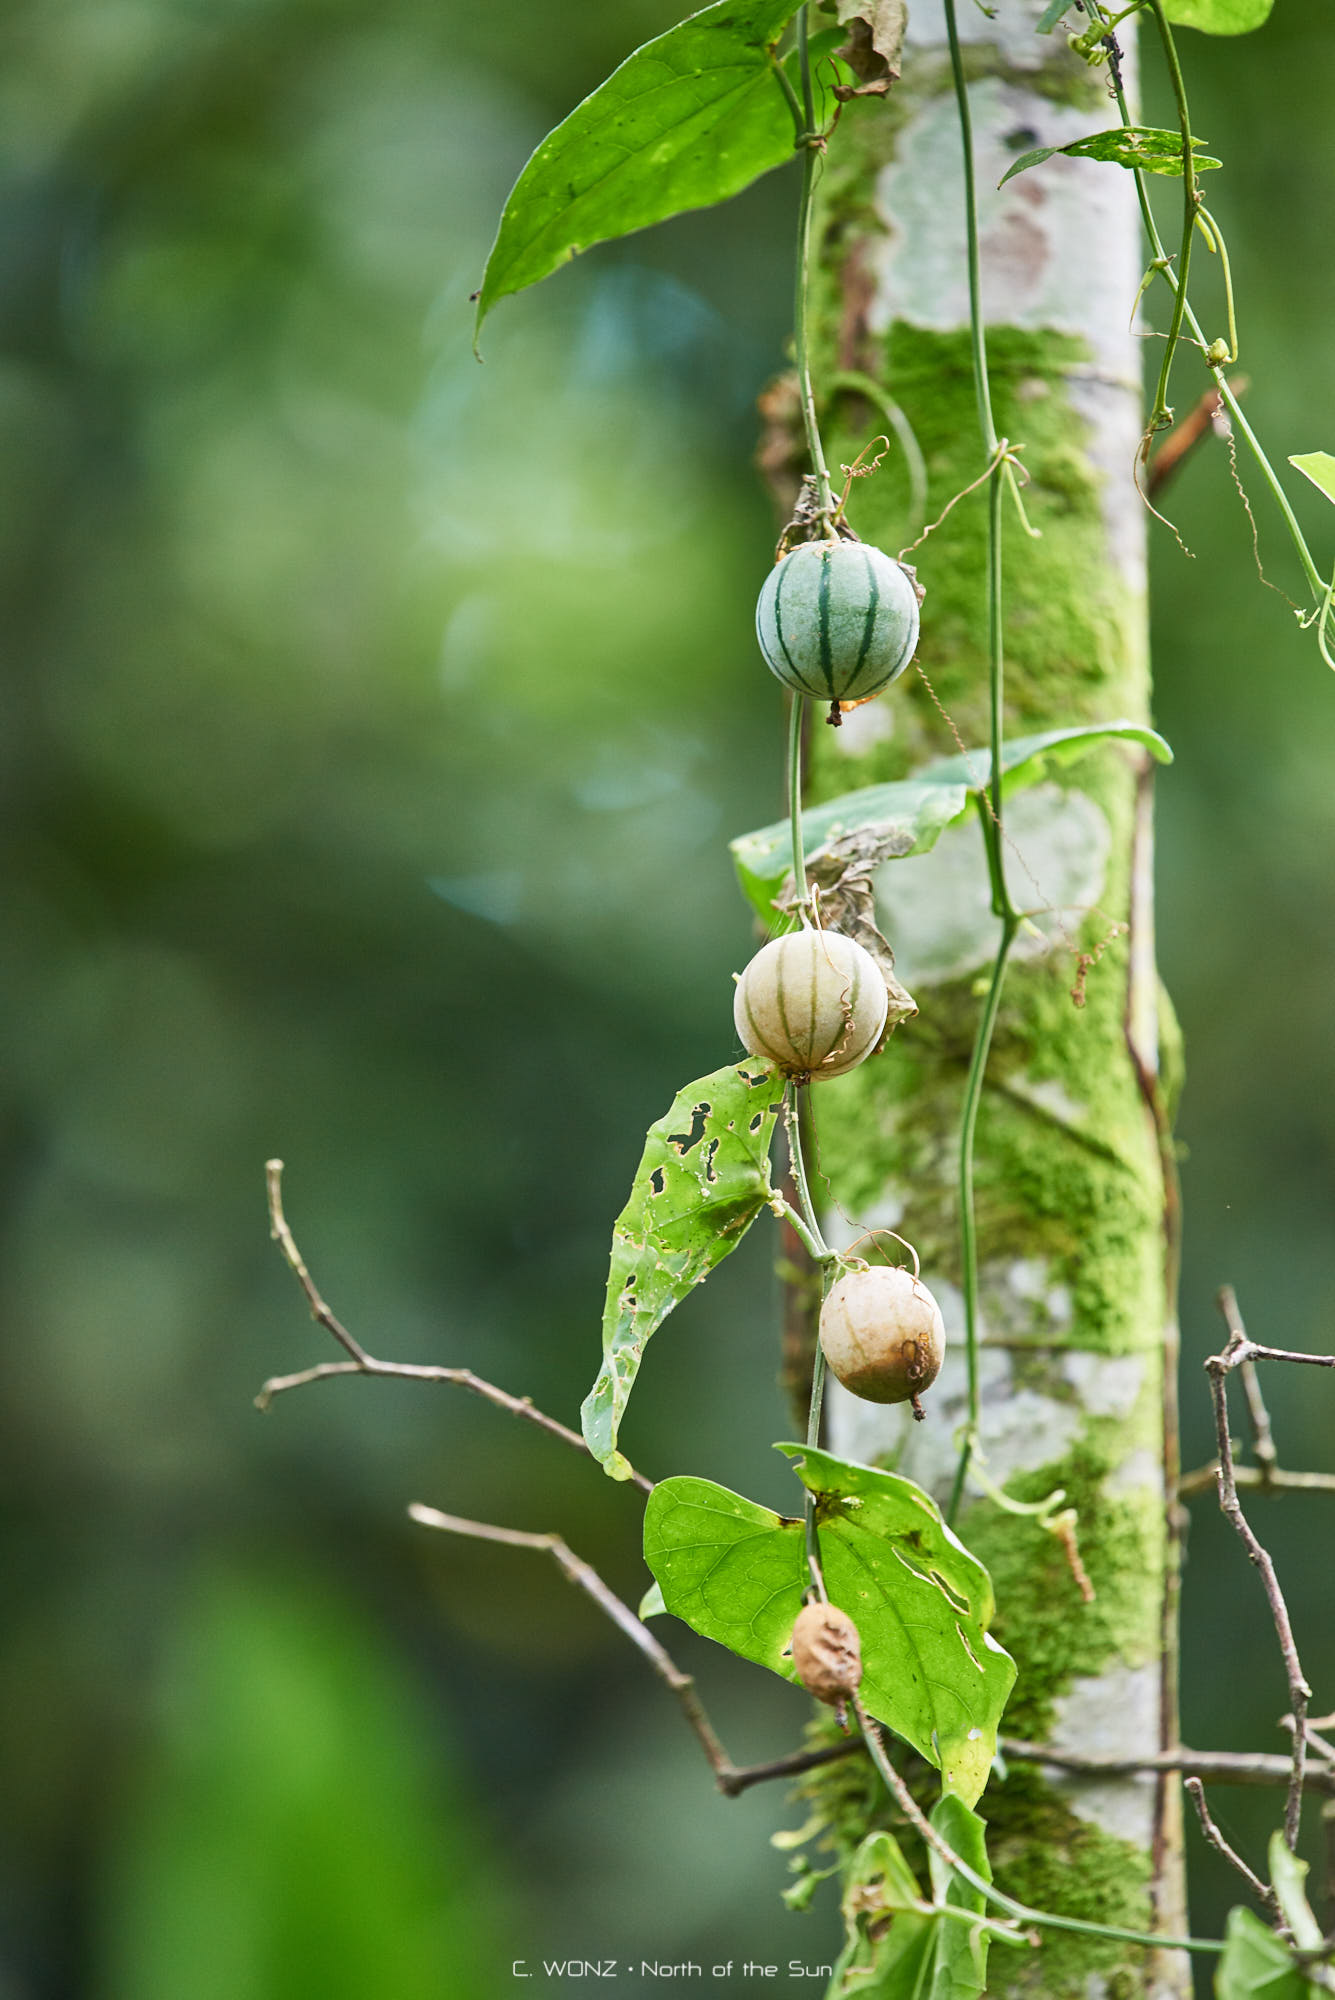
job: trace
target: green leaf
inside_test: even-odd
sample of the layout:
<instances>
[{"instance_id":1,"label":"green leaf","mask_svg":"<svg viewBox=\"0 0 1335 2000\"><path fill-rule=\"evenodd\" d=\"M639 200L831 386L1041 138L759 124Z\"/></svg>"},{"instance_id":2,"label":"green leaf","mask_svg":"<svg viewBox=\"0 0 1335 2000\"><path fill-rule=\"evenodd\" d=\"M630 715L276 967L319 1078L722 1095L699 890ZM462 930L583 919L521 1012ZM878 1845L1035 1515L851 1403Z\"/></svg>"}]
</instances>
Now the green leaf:
<instances>
[{"instance_id":1,"label":"green leaf","mask_svg":"<svg viewBox=\"0 0 1335 2000\"><path fill-rule=\"evenodd\" d=\"M1289 1848L1282 1833L1277 1831L1271 1835L1268 1852L1271 1880L1283 1917L1293 1936L1294 1942L1300 1950L1314 1950L1324 1942L1322 1929L1309 1904L1305 1890L1308 1863L1298 1858Z\"/></svg>"},{"instance_id":2,"label":"green leaf","mask_svg":"<svg viewBox=\"0 0 1335 2000\"><path fill-rule=\"evenodd\" d=\"M1318 1990L1303 1976L1288 1950L1251 1910L1237 1906L1228 1914L1225 1949L1217 1968L1215 1982L1216 2000L1312 2000Z\"/></svg>"},{"instance_id":3,"label":"green leaf","mask_svg":"<svg viewBox=\"0 0 1335 2000\"><path fill-rule=\"evenodd\" d=\"M1036 33L1050 33L1074 4L1074 0L1050 0L1050 4L1045 9L1036 26Z\"/></svg>"},{"instance_id":4,"label":"green leaf","mask_svg":"<svg viewBox=\"0 0 1335 2000\"><path fill-rule=\"evenodd\" d=\"M810 809L803 816L804 850L809 865L819 856L855 858L867 866L930 851L946 827L962 819L990 776L990 752L984 749L930 763L909 779L858 789ZM1070 762L1107 738L1142 744L1158 762L1172 762L1172 751L1154 730L1122 721L1055 730L1009 741L1002 748L1003 790L1007 795L1038 779L1048 764ZM729 845L743 892L764 922L774 926L775 902L791 869L791 836L787 819L737 838Z\"/></svg>"},{"instance_id":5,"label":"green leaf","mask_svg":"<svg viewBox=\"0 0 1335 2000\"><path fill-rule=\"evenodd\" d=\"M1139 126L1118 127L1058 146L1040 147L1025 153L1013 162L997 185L1002 186L1014 176L1056 154L1104 161L1160 175L1181 176L1183 153L1181 133ZM1197 171L1220 168L1222 162L1197 151L1205 142L1192 138L1193 163Z\"/></svg>"},{"instance_id":6,"label":"green leaf","mask_svg":"<svg viewBox=\"0 0 1335 2000\"><path fill-rule=\"evenodd\" d=\"M1290 456L1289 463L1301 472L1329 499L1335 502L1335 458L1324 451Z\"/></svg>"},{"instance_id":7,"label":"green leaf","mask_svg":"<svg viewBox=\"0 0 1335 2000\"><path fill-rule=\"evenodd\" d=\"M868 2000L977 2000L986 1991L986 1961L990 1938L996 1934L1018 1944L1020 1934L987 1918L986 1899L929 1849L934 1900L926 1902L893 1834L875 1831L865 1839L852 1860L842 1904L847 1942L834 1971L830 1992L840 1996L864 1994ZM974 1872L991 1882L984 1823L955 1797L942 1798L930 1817L934 1828ZM979 1918L977 1926L944 1911L966 1911Z\"/></svg>"},{"instance_id":8,"label":"green leaf","mask_svg":"<svg viewBox=\"0 0 1335 2000\"><path fill-rule=\"evenodd\" d=\"M537 282L592 244L630 233L684 211L721 202L794 154L793 119L774 73L771 51L795 11L798 0L720 0L635 51L538 146L509 196L479 292L476 332L497 300Z\"/></svg>"},{"instance_id":9,"label":"green leaf","mask_svg":"<svg viewBox=\"0 0 1335 2000\"><path fill-rule=\"evenodd\" d=\"M1273 0L1165 0L1164 11L1170 23L1191 28L1214 35L1235 35L1253 31L1263 25L1272 10Z\"/></svg>"},{"instance_id":10,"label":"green leaf","mask_svg":"<svg viewBox=\"0 0 1335 2000\"><path fill-rule=\"evenodd\" d=\"M613 1478L627 1478L631 1470L616 1448L618 1430L647 1342L670 1311L733 1249L762 1208L774 1198L767 1157L785 1081L769 1066L752 1060L711 1073L680 1091L667 1114L650 1128L628 1203L615 1223L603 1321L604 1364L581 1410L583 1433L591 1452Z\"/></svg>"},{"instance_id":11,"label":"green leaf","mask_svg":"<svg viewBox=\"0 0 1335 2000\"><path fill-rule=\"evenodd\" d=\"M987 1632L994 1604L989 1576L946 1526L930 1497L908 1479L843 1461L803 1445L781 1444L802 1481L815 1493L822 1562L829 1597L853 1618L859 1630L864 1668L861 1696L869 1712L941 1769L943 1789L973 1805L987 1781L1000 1716L1014 1679L1014 1664ZM708 1481L675 1477L656 1486L645 1512L645 1555L669 1610L703 1634L790 1680L797 1680L787 1648L807 1580L802 1522L785 1519Z\"/></svg>"},{"instance_id":12,"label":"green leaf","mask_svg":"<svg viewBox=\"0 0 1335 2000\"><path fill-rule=\"evenodd\" d=\"M843 1999L865 1994L869 2000L923 2000L928 1991L936 1919L922 1913L924 1898L893 1834L880 1830L865 1837L850 1864L841 1904L847 1941L834 1968L829 1992Z\"/></svg>"},{"instance_id":13,"label":"green leaf","mask_svg":"<svg viewBox=\"0 0 1335 2000\"><path fill-rule=\"evenodd\" d=\"M951 1920L937 1920L936 1962L927 2000L977 2000L985 1993L988 1931ZM991 1883L992 1875L987 1853L985 1823L956 1796L942 1797L930 1816L934 1829L954 1852L983 1879ZM962 1878L931 1848L927 1849L935 1902L974 1912L980 1919L987 1917L987 1899Z\"/></svg>"}]
</instances>

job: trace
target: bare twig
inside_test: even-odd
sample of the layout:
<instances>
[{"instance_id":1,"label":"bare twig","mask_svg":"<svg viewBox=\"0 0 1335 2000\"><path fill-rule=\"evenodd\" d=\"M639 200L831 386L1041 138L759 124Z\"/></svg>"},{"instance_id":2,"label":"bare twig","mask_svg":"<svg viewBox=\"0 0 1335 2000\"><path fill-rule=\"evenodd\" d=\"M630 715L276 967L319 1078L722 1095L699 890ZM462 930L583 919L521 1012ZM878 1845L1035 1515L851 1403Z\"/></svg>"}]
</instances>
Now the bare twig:
<instances>
[{"instance_id":1,"label":"bare twig","mask_svg":"<svg viewBox=\"0 0 1335 2000\"><path fill-rule=\"evenodd\" d=\"M614 1593L592 1566L575 1556L559 1535L516 1530L454 1516L415 1502L407 1510L411 1518L426 1527L467 1537L550 1554L564 1575L592 1599L640 1651L676 1697L712 1768L719 1790L731 1798L759 1783L796 1774L864 1750L862 1738L813 1750L798 1751L763 1764L740 1767L733 1764L716 1735L695 1689L693 1677L682 1671L642 1620Z\"/></svg>"},{"instance_id":2,"label":"bare twig","mask_svg":"<svg viewBox=\"0 0 1335 2000\"><path fill-rule=\"evenodd\" d=\"M1004 1737L997 1744L1003 1755L1013 1761L1047 1765L1078 1774L1113 1777L1138 1773L1185 1773L1214 1782L1242 1786L1282 1786L1290 1783L1291 1757L1266 1753L1197 1752L1181 1747L1173 1751L1127 1758L1084 1755ZM1309 1768L1307 1782L1313 1790L1335 1798L1335 1769L1324 1764Z\"/></svg>"},{"instance_id":3,"label":"bare twig","mask_svg":"<svg viewBox=\"0 0 1335 2000\"><path fill-rule=\"evenodd\" d=\"M324 1362L289 1375L268 1378L255 1398L257 1408L266 1411L275 1396L310 1383L339 1376L363 1375L461 1386L509 1414L530 1422L587 1457L592 1456L582 1436L536 1408L528 1397L517 1398L466 1369L385 1361L372 1356L336 1317L314 1284L285 1218L281 1195L282 1161L274 1159L265 1163L271 1233L306 1297L313 1319L331 1333L351 1358L344 1362ZM647 1494L653 1490L653 1481L633 1470L630 1481Z\"/></svg>"},{"instance_id":4,"label":"bare twig","mask_svg":"<svg viewBox=\"0 0 1335 2000\"><path fill-rule=\"evenodd\" d=\"M1205 1839L1240 1873L1271 1916L1278 1920L1282 1914L1274 1891L1258 1877L1227 1840L1214 1821L1206 1804L1203 1785L1198 1777L1187 1777L1185 1787L1195 1805Z\"/></svg>"},{"instance_id":5,"label":"bare twig","mask_svg":"<svg viewBox=\"0 0 1335 2000\"><path fill-rule=\"evenodd\" d=\"M1267 1473L1260 1468L1234 1465L1234 1480L1237 1487L1268 1492L1287 1491L1310 1491L1335 1492L1335 1474L1302 1471L1292 1472L1276 1467ZM1178 1485L1179 1498L1188 1498L1200 1492L1217 1488L1219 1460L1213 1460L1183 1476Z\"/></svg>"},{"instance_id":6,"label":"bare twig","mask_svg":"<svg viewBox=\"0 0 1335 2000\"><path fill-rule=\"evenodd\" d=\"M1247 1403L1253 1438L1253 1454L1256 1460L1262 1489L1270 1486L1279 1467L1268 1411L1263 1398L1254 1361L1248 1358L1241 1363L1239 1372Z\"/></svg>"},{"instance_id":7,"label":"bare twig","mask_svg":"<svg viewBox=\"0 0 1335 2000\"><path fill-rule=\"evenodd\" d=\"M1264 1346L1251 1340L1246 1331L1232 1285L1223 1285L1216 1296L1216 1302L1230 1335L1230 1350L1236 1345L1238 1352L1230 1358L1230 1367L1237 1366L1246 1360L1276 1360L1335 1368L1335 1353L1319 1354Z\"/></svg>"},{"instance_id":8,"label":"bare twig","mask_svg":"<svg viewBox=\"0 0 1335 2000\"><path fill-rule=\"evenodd\" d=\"M1260 1348L1248 1339L1231 1286L1224 1286L1216 1299L1230 1336L1225 1350L1206 1361L1214 1404L1219 1463L1218 1486L1221 1509L1238 1534L1263 1583L1284 1662L1292 1711L1292 1763L1285 1813L1285 1839L1291 1850L1297 1845L1307 1748L1306 1717L1311 1691L1301 1669L1287 1608L1271 1558L1247 1522L1238 1499L1227 1410L1227 1376L1247 1361L1259 1358L1279 1358L1335 1365L1335 1356L1319 1357Z\"/></svg>"},{"instance_id":9,"label":"bare twig","mask_svg":"<svg viewBox=\"0 0 1335 2000\"><path fill-rule=\"evenodd\" d=\"M462 1536L548 1553L571 1582L584 1591L636 1646L676 1697L714 1772L722 1790L737 1773L717 1737L695 1692L693 1678L679 1669L652 1632L587 1563L576 1557L558 1534L519 1531L457 1517L416 1502L408 1507L410 1517L424 1526Z\"/></svg>"},{"instance_id":10,"label":"bare twig","mask_svg":"<svg viewBox=\"0 0 1335 2000\"><path fill-rule=\"evenodd\" d=\"M855 1754L864 1754L866 1745L856 1733L843 1742L807 1751L795 1752L771 1762L735 1769L726 1784L720 1778L720 1788L730 1796L735 1796L752 1785L772 1779L796 1775Z\"/></svg>"}]
</instances>

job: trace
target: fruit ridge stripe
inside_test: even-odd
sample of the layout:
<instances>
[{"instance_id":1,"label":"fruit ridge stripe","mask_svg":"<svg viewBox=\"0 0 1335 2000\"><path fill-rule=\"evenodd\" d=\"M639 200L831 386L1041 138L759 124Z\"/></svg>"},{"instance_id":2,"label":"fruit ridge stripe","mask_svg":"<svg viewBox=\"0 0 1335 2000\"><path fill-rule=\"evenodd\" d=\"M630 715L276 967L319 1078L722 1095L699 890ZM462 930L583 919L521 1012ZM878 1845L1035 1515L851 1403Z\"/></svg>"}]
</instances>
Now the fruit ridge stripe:
<instances>
[{"instance_id":1,"label":"fruit ridge stripe","mask_svg":"<svg viewBox=\"0 0 1335 2000\"><path fill-rule=\"evenodd\" d=\"M783 632L780 601L783 587L800 555L800 551L795 551L781 563L773 595L772 611L777 644L790 671L791 684L814 696L820 693L819 687L813 686L793 659Z\"/></svg>"},{"instance_id":2,"label":"fruit ridge stripe","mask_svg":"<svg viewBox=\"0 0 1335 2000\"><path fill-rule=\"evenodd\" d=\"M743 1000L747 1021L751 1029L754 1039L751 1047L752 1053L761 1053L768 1059L772 1059L774 1051L770 1047L767 1037L756 1020L748 992L743 990Z\"/></svg>"},{"instance_id":3,"label":"fruit ridge stripe","mask_svg":"<svg viewBox=\"0 0 1335 2000\"><path fill-rule=\"evenodd\" d=\"M870 554L864 549L862 553L866 569L868 601L862 638L853 672L847 689L849 693L861 692L858 682L875 632L879 606L879 585Z\"/></svg>"},{"instance_id":4,"label":"fruit ridge stripe","mask_svg":"<svg viewBox=\"0 0 1335 2000\"><path fill-rule=\"evenodd\" d=\"M784 974L785 953L777 953L776 957L775 978L775 1003L781 1027L787 1040L790 1055L796 1065L804 1065L810 1053L809 1045L805 1055L798 1047L793 1028L790 1022L786 1002Z\"/></svg>"},{"instance_id":5,"label":"fruit ridge stripe","mask_svg":"<svg viewBox=\"0 0 1335 2000\"><path fill-rule=\"evenodd\" d=\"M833 676L829 623L829 606L831 575L832 550L822 549L820 557L821 570L818 594L818 623L820 647L820 661L829 694L833 699L836 695Z\"/></svg>"}]
</instances>

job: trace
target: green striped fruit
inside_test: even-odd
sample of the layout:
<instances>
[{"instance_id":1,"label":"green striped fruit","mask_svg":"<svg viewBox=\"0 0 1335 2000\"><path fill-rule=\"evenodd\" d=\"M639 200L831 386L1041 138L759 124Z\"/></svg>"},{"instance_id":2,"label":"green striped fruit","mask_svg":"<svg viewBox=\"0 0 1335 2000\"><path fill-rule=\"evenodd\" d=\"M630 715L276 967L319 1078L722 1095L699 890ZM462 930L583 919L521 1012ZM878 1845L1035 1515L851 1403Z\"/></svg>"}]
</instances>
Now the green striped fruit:
<instances>
[{"instance_id":1,"label":"green striped fruit","mask_svg":"<svg viewBox=\"0 0 1335 2000\"><path fill-rule=\"evenodd\" d=\"M770 941L751 961L737 981L734 1014L738 1034L750 1054L772 1061L785 1076L821 1080L842 1074L860 1064L879 1044L887 1016L888 996L885 981L874 959L861 946L837 933L805 929Z\"/></svg>"},{"instance_id":2,"label":"green striped fruit","mask_svg":"<svg viewBox=\"0 0 1335 2000\"><path fill-rule=\"evenodd\" d=\"M874 1266L851 1270L832 1287L820 1309L819 1340L830 1369L849 1391L864 1400L885 1404L912 1401L937 1378L944 1354L945 1334L941 1311L929 1289L905 1268Z\"/></svg>"},{"instance_id":3,"label":"green striped fruit","mask_svg":"<svg viewBox=\"0 0 1335 2000\"><path fill-rule=\"evenodd\" d=\"M757 605L757 637L766 662L779 679L805 695L822 700L860 701L877 693L904 671L916 648L919 629L918 597L904 567L871 545L841 540L804 542L784 556L764 582Z\"/></svg>"}]
</instances>

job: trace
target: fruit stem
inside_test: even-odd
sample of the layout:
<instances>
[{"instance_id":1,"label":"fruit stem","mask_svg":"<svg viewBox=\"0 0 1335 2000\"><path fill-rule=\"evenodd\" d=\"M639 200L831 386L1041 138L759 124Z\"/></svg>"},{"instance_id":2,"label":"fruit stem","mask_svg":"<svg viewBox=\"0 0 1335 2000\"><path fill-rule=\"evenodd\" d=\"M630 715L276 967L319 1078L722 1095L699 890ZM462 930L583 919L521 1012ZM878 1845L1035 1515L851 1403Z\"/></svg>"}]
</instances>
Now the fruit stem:
<instances>
[{"instance_id":1,"label":"fruit stem","mask_svg":"<svg viewBox=\"0 0 1335 2000\"><path fill-rule=\"evenodd\" d=\"M798 219L794 312L794 353L808 451L817 481L820 523L826 537L832 535L833 502L830 479L819 431L810 372L807 330L807 302L814 195L825 138L817 129L808 42L807 8L804 3L797 12L796 39L805 130L797 135L797 148L802 154L802 177Z\"/></svg>"},{"instance_id":2,"label":"fruit stem","mask_svg":"<svg viewBox=\"0 0 1335 2000\"><path fill-rule=\"evenodd\" d=\"M802 744L804 717L803 698L794 691L790 701L787 774L788 778L789 809L794 879L794 898L799 917L805 922L809 913L809 904L802 819Z\"/></svg>"},{"instance_id":3,"label":"fruit stem","mask_svg":"<svg viewBox=\"0 0 1335 2000\"><path fill-rule=\"evenodd\" d=\"M1012 911L1002 918L1002 928L985 1003L977 1028L964 1095L959 1158L959 1187L961 1254L965 1324L968 1410L965 1433L946 1517L953 1525L960 1501L980 1422L978 1347L978 1265L976 1219L974 1205L974 1139L978 1111L990 1048L998 1012L1008 957L1021 920Z\"/></svg>"},{"instance_id":4,"label":"fruit stem","mask_svg":"<svg viewBox=\"0 0 1335 2000\"><path fill-rule=\"evenodd\" d=\"M790 1084L784 1098L784 1115L793 1182L821 1270L823 1299L832 1281L836 1259L824 1240L810 1194L801 1137L798 1089L807 1087ZM806 1442L812 1449L819 1448L821 1418L826 1369L824 1352L818 1341L814 1357ZM815 1511L816 1497L808 1488L804 1498L804 1518L806 1557L812 1583L820 1599L826 1596L819 1554Z\"/></svg>"}]
</instances>

